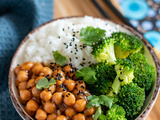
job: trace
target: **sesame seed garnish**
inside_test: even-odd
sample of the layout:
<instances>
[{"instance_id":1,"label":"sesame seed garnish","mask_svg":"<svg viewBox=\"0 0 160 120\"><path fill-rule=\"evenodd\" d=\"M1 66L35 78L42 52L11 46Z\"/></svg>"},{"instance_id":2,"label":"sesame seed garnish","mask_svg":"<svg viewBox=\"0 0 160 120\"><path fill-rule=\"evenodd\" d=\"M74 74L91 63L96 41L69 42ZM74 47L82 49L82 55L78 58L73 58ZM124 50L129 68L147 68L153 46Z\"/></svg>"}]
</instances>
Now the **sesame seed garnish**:
<instances>
[{"instance_id":1,"label":"sesame seed garnish","mask_svg":"<svg viewBox=\"0 0 160 120\"><path fill-rule=\"evenodd\" d=\"M69 57L70 63L72 61L71 57L70 59Z\"/></svg>"},{"instance_id":2,"label":"sesame seed garnish","mask_svg":"<svg viewBox=\"0 0 160 120\"><path fill-rule=\"evenodd\" d=\"M70 27L67 28L70 29Z\"/></svg>"},{"instance_id":3,"label":"sesame seed garnish","mask_svg":"<svg viewBox=\"0 0 160 120\"><path fill-rule=\"evenodd\" d=\"M67 94L70 95L70 93Z\"/></svg>"},{"instance_id":4,"label":"sesame seed garnish","mask_svg":"<svg viewBox=\"0 0 160 120\"><path fill-rule=\"evenodd\" d=\"M65 96L68 97L68 95Z\"/></svg>"},{"instance_id":5,"label":"sesame seed garnish","mask_svg":"<svg viewBox=\"0 0 160 120\"><path fill-rule=\"evenodd\" d=\"M51 42L50 40L49 44L53 43Z\"/></svg>"},{"instance_id":6,"label":"sesame seed garnish","mask_svg":"<svg viewBox=\"0 0 160 120\"><path fill-rule=\"evenodd\" d=\"M78 59L78 57L75 58Z\"/></svg>"},{"instance_id":7,"label":"sesame seed garnish","mask_svg":"<svg viewBox=\"0 0 160 120\"><path fill-rule=\"evenodd\" d=\"M72 42L71 41L69 45L72 46Z\"/></svg>"},{"instance_id":8,"label":"sesame seed garnish","mask_svg":"<svg viewBox=\"0 0 160 120\"><path fill-rule=\"evenodd\" d=\"M64 31L64 27L62 30Z\"/></svg>"},{"instance_id":9,"label":"sesame seed garnish","mask_svg":"<svg viewBox=\"0 0 160 120\"><path fill-rule=\"evenodd\" d=\"M79 33L79 31L76 32Z\"/></svg>"},{"instance_id":10,"label":"sesame seed garnish","mask_svg":"<svg viewBox=\"0 0 160 120\"><path fill-rule=\"evenodd\" d=\"M84 57L83 60L86 60Z\"/></svg>"},{"instance_id":11,"label":"sesame seed garnish","mask_svg":"<svg viewBox=\"0 0 160 120\"><path fill-rule=\"evenodd\" d=\"M60 36L57 37L60 39Z\"/></svg>"}]
</instances>

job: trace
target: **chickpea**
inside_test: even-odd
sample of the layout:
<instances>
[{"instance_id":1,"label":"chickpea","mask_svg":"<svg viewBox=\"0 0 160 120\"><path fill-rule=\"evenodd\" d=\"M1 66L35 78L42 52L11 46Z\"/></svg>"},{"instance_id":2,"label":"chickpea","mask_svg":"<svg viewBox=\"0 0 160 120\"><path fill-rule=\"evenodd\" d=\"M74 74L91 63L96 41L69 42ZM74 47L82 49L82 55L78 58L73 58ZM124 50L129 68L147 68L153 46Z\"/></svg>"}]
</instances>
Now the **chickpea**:
<instances>
[{"instance_id":1,"label":"chickpea","mask_svg":"<svg viewBox=\"0 0 160 120\"><path fill-rule=\"evenodd\" d=\"M26 108L31 111L36 111L38 108L39 107L37 103L33 100L29 100L26 105Z\"/></svg>"},{"instance_id":2,"label":"chickpea","mask_svg":"<svg viewBox=\"0 0 160 120\"><path fill-rule=\"evenodd\" d=\"M63 67L64 73L68 75L70 72L71 70L72 72L72 69L70 65L65 65L67 66Z\"/></svg>"},{"instance_id":3,"label":"chickpea","mask_svg":"<svg viewBox=\"0 0 160 120\"><path fill-rule=\"evenodd\" d=\"M35 84L37 84L39 80L44 78L46 77L39 76L41 77L37 77L35 80Z\"/></svg>"},{"instance_id":4,"label":"chickpea","mask_svg":"<svg viewBox=\"0 0 160 120\"><path fill-rule=\"evenodd\" d=\"M38 75L39 75L43 68L43 66L39 63L38 63L34 64L34 66L32 68L32 73Z\"/></svg>"},{"instance_id":5,"label":"chickpea","mask_svg":"<svg viewBox=\"0 0 160 120\"><path fill-rule=\"evenodd\" d=\"M56 88L56 92L62 92L63 96L67 91L68 90L64 87L60 87L60 86Z\"/></svg>"},{"instance_id":6,"label":"chickpea","mask_svg":"<svg viewBox=\"0 0 160 120\"><path fill-rule=\"evenodd\" d=\"M60 115L55 119L58 120L67 120L67 119L64 115Z\"/></svg>"},{"instance_id":7,"label":"chickpea","mask_svg":"<svg viewBox=\"0 0 160 120\"><path fill-rule=\"evenodd\" d=\"M29 89L35 86L36 84L35 83L35 79L30 79L27 83L27 88Z\"/></svg>"},{"instance_id":8,"label":"chickpea","mask_svg":"<svg viewBox=\"0 0 160 120\"><path fill-rule=\"evenodd\" d=\"M23 82L28 80L28 73L25 71L20 71L17 76L17 80L20 82Z\"/></svg>"},{"instance_id":9,"label":"chickpea","mask_svg":"<svg viewBox=\"0 0 160 120\"><path fill-rule=\"evenodd\" d=\"M85 89L81 91L83 91L83 92L86 96L90 96L91 95L89 91Z\"/></svg>"},{"instance_id":10,"label":"chickpea","mask_svg":"<svg viewBox=\"0 0 160 120\"><path fill-rule=\"evenodd\" d=\"M53 113L51 115L50 113L47 117L47 120L56 120L57 116L57 114Z\"/></svg>"},{"instance_id":11,"label":"chickpea","mask_svg":"<svg viewBox=\"0 0 160 120\"><path fill-rule=\"evenodd\" d=\"M19 97L20 104L21 102L23 105L27 105L26 104L28 100L22 100L20 96Z\"/></svg>"},{"instance_id":12,"label":"chickpea","mask_svg":"<svg viewBox=\"0 0 160 120\"><path fill-rule=\"evenodd\" d=\"M79 113L75 115L74 115L72 120L85 120L85 115L83 114Z\"/></svg>"},{"instance_id":13,"label":"chickpea","mask_svg":"<svg viewBox=\"0 0 160 120\"><path fill-rule=\"evenodd\" d=\"M87 115L86 120L93 120L92 116L88 116Z\"/></svg>"},{"instance_id":14,"label":"chickpea","mask_svg":"<svg viewBox=\"0 0 160 120\"><path fill-rule=\"evenodd\" d=\"M59 86L62 84L63 84L64 80L65 82L65 77L63 75L60 79L60 77L54 79L56 79L56 85Z\"/></svg>"},{"instance_id":15,"label":"chickpea","mask_svg":"<svg viewBox=\"0 0 160 120\"><path fill-rule=\"evenodd\" d=\"M36 86L34 86L31 91L33 96L35 97L39 97L42 90L37 89Z\"/></svg>"},{"instance_id":16,"label":"chickpea","mask_svg":"<svg viewBox=\"0 0 160 120\"><path fill-rule=\"evenodd\" d=\"M32 97L32 95L30 91L28 90L20 90L20 96L22 100L30 100Z\"/></svg>"},{"instance_id":17,"label":"chickpea","mask_svg":"<svg viewBox=\"0 0 160 120\"><path fill-rule=\"evenodd\" d=\"M32 74L31 79L36 79L38 77L40 77L34 74Z\"/></svg>"},{"instance_id":18,"label":"chickpea","mask_svg":"<svg viewBox=\"0 0 160 120\"><path fill-rule=\"evenodd\" d=\"M39 74L43 73L44 76L48 76L50 79L53 72L49 67L43 67L42 72Z\"/></svg>"},{"instance_id":19,"label":"chickpea","mask_svg":"<svg viewBox=\"0 0 160 120\"><path fill-rule=\"evenodd\" d=\"M58 110L56 112L58 116L62 114L62 111Z\"/></svg>"},{"instance_id":20,"label":"chickpea","mask_svg":"<svg viewBox=\"0 0 160 120\"><path fill-rule=\"evenodd\" d=\"M73 93L76 97L77 96L79 92L79 90L75 89L74 88Z\"/></svg>"},{"instance_id":21,"label":"chickpea","mask_svg":"<svg viewBox=\"0 0 160 120\"><path fill-rule=\"evenodd\" d=\"M77 112L81 112L85 109L86 105L86 101L83 99L78 99L74 105L74 107Z\"/></svg>"},{"instance_id":22,"label":"chickpea","mask_svg":"<svg viewBox=\"0 0 160 120\"><path fill-rule=\"evenodd\" d=\"M76 81L76 88L79 90L83 91L86 87L85 82L83 80L80 80Z\"/></svg>"},{"instance_id":23,"label":"chickpea","mask_svg":"<svg viewBox=\"0 0 160 120\"><path fill-rule=\"evenodd\" d=\"M53 94L54 93L56 89L56 85L50 85L50 87L49 88L45 88L45 90L47 90L51 92Z\"/></svg>"},{"instance_id":24,"label":"chickpea","mask_svg":"<svg viewBox=\"0 0 160 120\"><path fill-rule=\"evenodd\" d=\"M38 109L36 112L35 118L39 120L45 120L47 117L47 113L41 109Z\"/></svg>"},{"instance_id":25,"label":"chickpea","mask_svg":"<svg viewBox=\"0 0 160 120\"><path fill-rule=\"evenodd\" d=\"M34 64L31 62L26 62L21 65L21 69L24 70L30 71L30 70L33 66Z\"/></svg>"},{"instance_id":26,"label":"chickpea","mask_svg":"<svg viewBox=\"0 0 160 120\"><path fill-rule=\"evenodd\" d=\"M93 115L95 112L95 108L93 106L90 108L85 108L84 113L85 115L90 116L88 115Z\"/></svg>"},{"instance_id":27,"label":"chickpea","mask_svg":"<svg viewBox=\"0 0 160 120\"><path fill-rule=\"evenodd\" d=\"M52 96L51 92L44 90L40 93L40 98L46 102L50 100Z\"/></svg>"},{"instance_id":28,"label":"chickpea","mask_svg":"<svg viewBox=\"0 0 160 120\"><path fill-rule=\"evenodd\" d=\"M47 113L53 113L56 109L56 107L54 103L46 102L44 105L44 111Z\"/></svg>"},{"instance_id":29,"label":"chickpea","mask_svg":"<svg viewBox=\"0 0 160 120\"><path fill-rule=\"evenodd\" d=\"M62 70L62 67L55 63L51 63L50 66L52 68L54 68L54 70L58 70L56 69Z\"/></svg>"},{"instance_id":30,"label":"chickpea","mask_svg":"<svg viewBox=\"0 0 160 120\"><path fill-rule=\"evenodd\" d=\"M18 87L20 82L16 79L15 83L16 87Z\"/></svg>"},{"instance_id":31,"label":"chickpea","mask_svg":"<svg viewBox=\"0 0 160 120\"><path fill-rule=\"evenodd\" d=\"M21 70L21 66L16 66L16 68L14 70L15 75L17 75Z\"/></svg>"},{"instance_id":32,"label":"chickpea","mask_svg":"<svg viewBox=\"0 0 160 120\"><path fill-rule=\"evenodd\" d=\"M59 69L57 69L53 71L53 77L58 76L56 75L60 74L60 76L64 76L65 75L63 71Z\"/></svg>"},{"instance_id":33,"label":"chickpea","mask_svg":"<svg viewBox=\"0 0 160 120\"><path fill-rule=\"evenodd\" d=\"M61 104L62 102L63 97L62 96L62 92L57 92L53 94L52 97L52 101L57 105Z\"/></svg>"},{"instance_id":34,"label":"chickpea","mask_svg":"<svg viewBox=\"0 0 160 120\"><path fill-rule=\"evenodd\" d=\"M36 103L40 104L41 102L40 98L38 97L32 97L32 98Z\"/></svg>"},{"instance_id":35,"label":"chickpea","mask_svg":"<svg viewBox=\"0 0 160 120\"><path fill-rule=\"evenodd\" d=\"M78 94L76 97L77 101L79 99L84 99L82 100L88 101L86 96L85 95L81 93L82 94Z\"/></svg>"},{"instance_id":36,"label":"chickpea","mask_svg":"<svg viewBox=\"0 0 160 120\"><path fill-rule=\"evenodd\" d=\"M27 88L27 82L26 81L24 82L19 83L19 87L18 85L19 90L26 90Z\"/></svg>"},{"instance_id":37,"label":"chickpea","mask_svg":"<svg viewBox=\"0 0 160 120\"><path fill-rule=\"evenodd\" d=\"M65 110L65 115L69 117L69 118L73 118L71 117L73 116L77 113L76 112L73 108L69 107Z\"/></svg>"},{"instance_id":38,"label":"chickpea","mask_svg":"<svg viewBox=\"0 0 160 120\"><path fill-rule=\"evenodd\" d=\"M34 116L36 112L35 111L31 111L26 108L28 107L25 107L25 110L27 113L28 114L31 116Z\"/></svg>"},{"instance_id":39,"label":"chickpea","mask_svg":"<svg viewBox=\"0 0 160 120\"><path fill-rule=\"evenodd\" d=\"M76 100L75 96L71 93L70 92L66 92L64 96L64 100L63 98L65 104L68 106L70 106L74 104L75 104L75 100Z\"/></svg>"},{"instance_id":40,"label":"chickpea","mask_svg":"<svg viewBox=\"0 0 160 120\"><path fill-rule=\"evenodd\" d=\"M74 81L70 79L68 80L66 80L64 81L64 85L66 85L68 89L68 91L73 91L73 90L75 87L75 81Z\"/></svg>"}]
</instances>

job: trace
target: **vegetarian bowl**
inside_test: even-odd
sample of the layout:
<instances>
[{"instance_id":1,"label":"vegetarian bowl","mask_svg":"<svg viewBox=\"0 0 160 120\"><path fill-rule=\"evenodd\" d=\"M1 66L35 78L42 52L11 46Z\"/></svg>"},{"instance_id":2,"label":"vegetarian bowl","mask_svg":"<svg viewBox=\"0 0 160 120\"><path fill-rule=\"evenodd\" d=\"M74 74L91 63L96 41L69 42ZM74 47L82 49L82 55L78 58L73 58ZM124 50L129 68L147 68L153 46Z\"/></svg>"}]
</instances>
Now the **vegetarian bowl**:
<instances>
[{"instance_id":1,"label":"vegetarian bowl","mask_svg":"<svg viewBox=\"0 0 160 120\"><path fill-rule=\"evenodd\" d=\"M81 119L114 119L119 118L124 119L144 119L148 114L152 108L156 100L159 91L160 73L159 62L151 46L141 35L131 28L125 25L119 24L103 18L94 18L86 16L84 17L78 17L64 18L51 21L40 26L28 34L21 43L16 52L12 60L9 75L9 85L12 102L17 111L23 119L62 119L74 119L72 120ZM60 96L60 100L56 99Z\"/></svg>"}]
</instances>

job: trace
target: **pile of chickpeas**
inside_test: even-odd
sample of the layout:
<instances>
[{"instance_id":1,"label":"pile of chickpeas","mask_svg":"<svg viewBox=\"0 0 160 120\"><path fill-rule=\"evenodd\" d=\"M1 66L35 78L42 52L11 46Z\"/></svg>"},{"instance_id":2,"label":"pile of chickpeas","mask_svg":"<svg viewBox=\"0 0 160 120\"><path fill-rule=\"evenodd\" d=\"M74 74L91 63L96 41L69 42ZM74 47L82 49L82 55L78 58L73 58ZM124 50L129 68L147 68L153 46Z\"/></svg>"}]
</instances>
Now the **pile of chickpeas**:
<instances>
[{"instance_id":1,"label":"pile of chickpeas","mask_svg":"<svg viewBox=\"0 0 160 120\"><path fill-rule=\"evenodd\" d=\"M96 112L96 107L86 108L86 104L88 103L87 97L91 94L90 93L86 88L85 82L83 80L79 80L75 75L76 69L74 68L70 65L66 65L62 67L58 66L56 63L52 63L51 62L49 66L45 66L44 64L29 62L25 63L20 66L19 64L14 70L14 71L17 77L16 76L16 81L15 83L18 89L19 97L20 102L25 106L25 110L28 114L36 119L41 120L93 120L92 115ZM49 88L40 89L42 90L36 88L36 85L40 79L47 78L49 81L52 77L56 80L56 84L52 85L51 84Z\"/></svg>"}]
</instances>

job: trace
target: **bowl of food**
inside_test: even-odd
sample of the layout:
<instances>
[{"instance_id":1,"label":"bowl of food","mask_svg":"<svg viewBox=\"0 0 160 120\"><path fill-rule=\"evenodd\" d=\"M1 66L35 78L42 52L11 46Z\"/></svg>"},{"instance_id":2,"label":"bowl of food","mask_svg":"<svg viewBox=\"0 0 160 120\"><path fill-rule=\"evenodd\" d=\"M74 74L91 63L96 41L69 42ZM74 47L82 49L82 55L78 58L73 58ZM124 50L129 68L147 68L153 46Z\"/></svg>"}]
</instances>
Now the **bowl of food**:
<instances>
[{"instance_id":1,"label":"bowl of food","mask_svg":"<svg viewBox=\"0 0 160 120\"><path fill-rule=\"evenodd\" d=\"M106 120L120 119L124 120L129 119L145 119L155 103L159 91L160 75L160 68L158 59L149 43L141 35L131 28L125 25L108 20L104 18L95 18L87 16L83 17L73 17L57 19L44 24L31 31L23 40L17 50L12 60L9 73L9 86L11 98L14 106L17 111L22 118L27 120L31 119L52 120L72 120L99 120Z\"/></svg>"}]
</instances>

